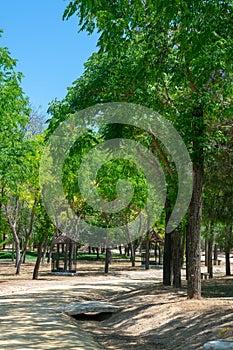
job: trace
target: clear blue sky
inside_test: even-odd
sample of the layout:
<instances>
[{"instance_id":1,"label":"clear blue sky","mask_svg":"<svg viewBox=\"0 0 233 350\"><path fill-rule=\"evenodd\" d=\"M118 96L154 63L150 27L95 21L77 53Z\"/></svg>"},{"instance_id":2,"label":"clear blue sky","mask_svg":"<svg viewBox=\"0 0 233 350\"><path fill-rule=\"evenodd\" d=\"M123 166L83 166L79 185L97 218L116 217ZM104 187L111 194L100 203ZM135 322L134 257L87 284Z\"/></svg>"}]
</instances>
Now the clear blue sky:
<instances>
[{"instance_id":1,"label":"clear blue sky","mask_svg":"<svg viewBox=\"0 0 233 350\"><path fill-rule=\"evenodd\" d=\"M0 42L0 46L4 46L8 47L12 57L18 59L17 70L22 72L25 76L23 80L22 86L26 94L30 99L31 103L37 108L41 105L42 111L46 111L49 103L55 98L61 99L67 94L67 87L72 85L72 82L80 76L83 71L83 64L94 51L97 51L96 44L98 39L97 34L90 36L83 32L78 33L78 20L75 16L68 21L62 21L62 14L69 0L0 0L0 27L4 32Z\"/></svg>"}]
</instances>

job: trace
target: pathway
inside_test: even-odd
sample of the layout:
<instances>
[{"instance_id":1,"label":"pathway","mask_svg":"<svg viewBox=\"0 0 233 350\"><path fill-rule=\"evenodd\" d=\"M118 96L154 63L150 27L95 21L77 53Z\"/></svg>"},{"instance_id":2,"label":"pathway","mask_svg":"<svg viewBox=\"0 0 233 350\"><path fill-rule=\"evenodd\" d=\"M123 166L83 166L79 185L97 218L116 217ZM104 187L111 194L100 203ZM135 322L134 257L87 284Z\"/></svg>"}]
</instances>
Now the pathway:
<instances>
[{"instance_id":1,"label":"pathway","mask_svg":"<svg viewBox=\"0 0 233 350\"><path fill-rule=\"evenodd\" d=\"M85 291L90 291L90 289L107 290L129 291L130 289L134 288L136 283L151 283L151 280L140 281L137 279L125 281L125 279L119 278L110 278L106 275L101 278L93 279L83 279L79 277L74 277L57 281L20 281L10 286L5 282L1 284L0 297L0 350L57 350L61 349L72 350L98 350L103 349L99 344L95 342L91 335L79 329L73 320L67 316L56 312L57 307L65 305L81 294L85 295Z\"/></svg>"}]
</instances>

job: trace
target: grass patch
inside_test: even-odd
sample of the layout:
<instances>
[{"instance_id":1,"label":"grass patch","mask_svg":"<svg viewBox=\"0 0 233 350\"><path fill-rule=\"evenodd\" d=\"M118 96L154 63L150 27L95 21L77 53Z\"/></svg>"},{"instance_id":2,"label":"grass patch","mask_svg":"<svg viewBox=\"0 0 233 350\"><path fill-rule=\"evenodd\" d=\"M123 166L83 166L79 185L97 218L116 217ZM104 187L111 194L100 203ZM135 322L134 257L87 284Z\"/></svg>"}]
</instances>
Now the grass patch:
<instances>
[{"instance_id":1,"label":"grass patch","mask_svg":"<svg viewBox=\"0 0 233 350\"><path fill-rule=\"evenodd\" d=\"M0 260L10 260L11 262L12 258L12 252L10 251L0 251ZM37 259L37 252L32 251L28 251L26 254L26 260L33 260ZM16 258L16 254L14 252L14 258Z\"/></svg>"},{"instance_id":2,"label":"grass patch","mask_svg":"<svg viewBox=\"0 0 233 350\"><path fill-rule=\"evenodd\" d=\"M97 254L95 253L90 254L85 252L78 252L77 255L77 259L80 260L95 261L97 258ZM12 258L12 252L10 251L0 251L0 260L11 260ZM37 252L35 251L28 251L26 254L26 260L35 260L37 257ZM113 260L128 260L131 258L123 254L113 254L112 257ZM105 254L99 254L99 260L105 260ZM15 258L15 253L14 256Z\"/></svg>"},{"instance_id":3,"label":"grass patch","mask_svg":"<svg viewBox=\"0 0 233 350\"><path fill-rule=\"evenodd\" d=\"M78 260L84 260L93 261L97 259L97 254L95 253L90 254L85 252L78 252L77 257ZM112 259L115 260L128 260L131 258L123 254L112 254ZM99 260L105 260L105 254L99 254Z\"/></svg>"}]
</instances>

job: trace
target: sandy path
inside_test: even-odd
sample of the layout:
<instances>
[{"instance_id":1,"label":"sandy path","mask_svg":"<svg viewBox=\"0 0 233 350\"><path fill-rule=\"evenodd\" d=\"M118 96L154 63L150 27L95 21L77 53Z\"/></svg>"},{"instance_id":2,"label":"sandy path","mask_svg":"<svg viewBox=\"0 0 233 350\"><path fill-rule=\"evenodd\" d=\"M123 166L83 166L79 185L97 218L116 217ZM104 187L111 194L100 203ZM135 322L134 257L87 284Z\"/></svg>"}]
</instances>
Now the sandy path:
<instances>
[{"instance_id":1,"label":"sandy path","mask_svg":"<svg viewBox=\"0 0 233 350\"><path fill-rule=\"evenodd\" d=\"M1 280L0 299L1 310L0 317L0 350L25 350L27 349L40 350L76 349L81 350L97 350L102 348L99 344L95 342L90 334L78 328L76 322L64 315L56 313L56 308L77 299L93 292L94 295L102 291L111 293L120 292L128 292L139 284L144 285L151 284L155 277L155 271L149 271L143 275L140 271L132 271L130 276L123 273L116 273L111 276L83 277L80 276L68 277L47 276L35 281L22 279L22 275L17 277L13 276L11 280ZM161 270L156 273L161 274Z\"/></svg>"}]
</instances>

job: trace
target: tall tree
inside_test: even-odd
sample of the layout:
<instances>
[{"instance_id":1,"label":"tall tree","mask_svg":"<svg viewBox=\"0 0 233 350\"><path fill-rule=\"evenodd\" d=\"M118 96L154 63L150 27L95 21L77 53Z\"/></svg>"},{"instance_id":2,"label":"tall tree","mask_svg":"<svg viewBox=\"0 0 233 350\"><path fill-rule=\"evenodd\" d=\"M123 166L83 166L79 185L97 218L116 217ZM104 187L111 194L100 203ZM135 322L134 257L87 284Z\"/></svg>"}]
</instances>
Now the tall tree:
<instances>
[{"instance_id":1,"label":"tall tree","mask_svg":"<svg viewBox=\"0 0 233 350\"><path fill-rule=\"evenodd\" d=\"M20 204L19 198L20 188L24 180L27 171L24 160L28 145L24 138L25 134L25 127L28 120L29 111L28 102L21 87L22 74L16 72L16 61L11 57L7 48L0 47L0 117L1 121L0 128L0 182L1 194L0 201L1 213L3 209L14 239L17 251L17 264L19 260L20 243L17 232L17 222ZM2 33L0 31L0 39Z\"/></svg>"},{"instance_id":2,"label":"tall tree","mask_svg":"<svg viewBox=\"0 0 233 350\"><path fill-rule=\"evenodd\" d=\"M230 90L232 90L232 64L229 59L232 55L232 1L188 1L180 0L175 3L171 1L141 1L131 2L127 0L119 1L109 4L105 1L92 2L85 0L73 0L67 7L64 14L66 19L75 14L79 15L81 29L91 33L97 28L100 33L99 45L101 50L118 59L127 54L129 45L138 52L134 59L135 74L131 80L130 94L135 93L134 81L141 81L142 86L149 86L155 95L148 103L158 111L162 110L163 114L173 119L177 127L183 135L192 157L193 165L193 194L190 206L187 234L188 294L189 298L199 298L201 294L200 273L200 231L202 204L203 175L205 148L208 142L206 131L206 123L212 118L221 118L224 109L229 103Z\"/></svg>"}]
</instances>

